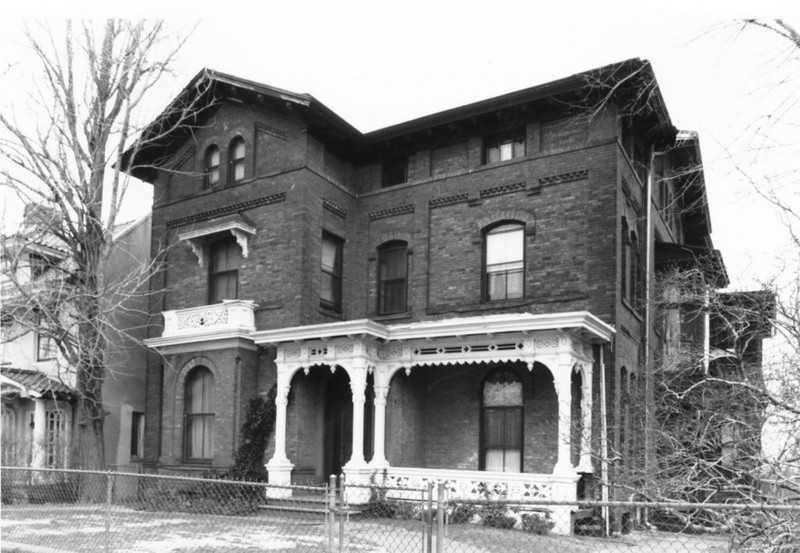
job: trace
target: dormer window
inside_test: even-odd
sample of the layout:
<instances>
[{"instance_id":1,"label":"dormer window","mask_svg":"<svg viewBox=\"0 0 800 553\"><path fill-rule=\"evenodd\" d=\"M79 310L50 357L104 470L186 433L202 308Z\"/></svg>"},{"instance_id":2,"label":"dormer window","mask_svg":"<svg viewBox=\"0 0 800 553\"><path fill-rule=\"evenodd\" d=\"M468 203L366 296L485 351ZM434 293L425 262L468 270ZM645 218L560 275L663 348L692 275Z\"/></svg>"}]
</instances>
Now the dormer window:
<instances>
[{"instance_id":1,"label":"dormer window","mask_svg":"<svg viewBox=\"0 0 800 553\"><path fill-rule=\"evenodd\" d=\"M245 178L245 140L240 136L238 136L232 140L229 147L229 170L228 177L229 183L237 183L241 181Z\"/></svg>"},{"instance_id":2,"label":"dormer window","mask_svg":"<svg viewBox=\"0 0 800 553\"><path fill-rule=\"evenodd\" d=\"M212 145L207 148L204 159L205 188L210 188L219 184L220 178L220 152L219 147L215 145Z\"/></svg>"},{"instance_id":3,"label":"dormer window","mask_svg":"<svg viewBox=\"0 0 800 553\"><path fill-rule=\"evenodd\" d=\"M490 136L484 139L484 149L483 164L505 161L525 156L526 140L525 129L523 128Z\"/></svg>"}]
</instances>

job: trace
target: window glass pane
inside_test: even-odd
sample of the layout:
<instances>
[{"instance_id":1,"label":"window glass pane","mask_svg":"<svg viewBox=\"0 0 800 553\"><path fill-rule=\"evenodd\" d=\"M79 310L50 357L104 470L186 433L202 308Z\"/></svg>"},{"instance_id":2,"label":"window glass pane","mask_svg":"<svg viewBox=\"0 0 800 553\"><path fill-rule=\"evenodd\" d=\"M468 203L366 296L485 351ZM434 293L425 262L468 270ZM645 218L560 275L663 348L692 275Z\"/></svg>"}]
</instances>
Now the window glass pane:
<instances>
[{"instance_id":1,"label":"window glass pane","mask_svg":"<svg viewBox=\"0 0 800 553\"><path fill-rule=\"evenodd\" d=\"M500 150L498 146L490 146L487 151L487 163L491 163L500 161Z\"/></svg>"},{"instance_id":2,"label":"window glass pane","mask_svg":"<svg viewBox=\"0 0 800 553\"><path fill-rule=\"evenodd\" d=\"M513 151L513 157L516 158L525 156L525 141L524 137L522 138L518 138L514 140Z\"/></svg>"},{"instance_id":3,"label":"window glass pane","mask_svg":"<svg viewBox=\"0 0 800 553\"><path fill-rule=\"evenodd\" d=\"M231 155L232 159L237 160L243 159L245 155L245 142L241 139L235 139L231 151Z\"/></svg>"},{"instance_id":4,"label":"window glass pane","mask_svg":"<svg viewBox=\"0 0 800 553\"><path fill-rule=\"evenodd\" d=\"M524 242L524 236L523 227L519 225L504 225L494 229L487 234L486 241L486 260L487 266L497 264L523 260Z\"/></svg>"},{"instance_id":5,"label":"window glass pane","mask_svg":"<svg viewBox=\"0 0 800 553\"><path fill-rule=\"evenodd\" d=\"M513 406L521 406L523 398L522 391L522 382L514 375L507 373L501 373L503 377L498 377L496 381L487 381L484 385L484 391L483 395L484 405L488 407Z\"/></svg>"},{"instance_id":6,"label":"window glass pane","mask_svg":"<svg viewBox=\"0 0 800 553\"><path fill-rule=\"evenodd\" d=\"M239 161L234 163L232 173L233 173L232 177L234 181L239 181L244 179L245 173L245 165L243 161Z\"/></svg>"},{"instance_id":7,"label":"window glass pane","mask_svg":"<svg viewBox=\"0 0 800 553\"><path fill-rule=\"evenodd\" d=\"M524 289L523 280L523 273L522 269L516 269L506 273L506 298L509 299L519 298L523 297L523 287Z\"/></svg>"},{"instance_id":8,"label":"window glass pane","mask_svg":"<svg viewBox=\"0 0 800 553\"><path fill-rule=\"evenodd\" d=\"M332 272L336 271L338 267L338 245L334 242L328 239L323 239L322 246L322 254L321 263L322 269Z\"/></svg>"},{"instance_id":9,"label":"window glass pane","mask_svg":"<svg viewBox=\"0 0 800 553\"><path fill-rule=\"evenodd\" d=\"M406 279L387 282L383 283L383 304L381 309L381 313L398 313L406 310Z\"/></svg>"},{"instance_id":10,"label":"window glass pane","mask_svg":"<svg viewBox=\"0 0 800 553\"><path fill-rule=\"evenodd\" d=\"M512 159L513 155L513 150L511 141L506 141L500 145L500 158L502 161Z\"/></svg>"},{"instance_id":11,"label":"window glass pane","mask_svg":"<svg viewBox=\"0 0 800 553\"><path fill-rule=\"evenodd\" d=\"M388 249L380 252L379 257L381 280L387 280L401 278L405 278L406 274L406 265L407 255L405 247L401 248Z\"/></svg>"},{"instance_id":12,"label":"window glass pane","mask_svg":"<svg viewBox=\"0 0 800 553\"><path fill-rule=\"evenodd\" d=\"M218 148L212 147L208 153L208 166L211 168L219 166L220 162L220 153Z\"/></svg>"}]
</instances>

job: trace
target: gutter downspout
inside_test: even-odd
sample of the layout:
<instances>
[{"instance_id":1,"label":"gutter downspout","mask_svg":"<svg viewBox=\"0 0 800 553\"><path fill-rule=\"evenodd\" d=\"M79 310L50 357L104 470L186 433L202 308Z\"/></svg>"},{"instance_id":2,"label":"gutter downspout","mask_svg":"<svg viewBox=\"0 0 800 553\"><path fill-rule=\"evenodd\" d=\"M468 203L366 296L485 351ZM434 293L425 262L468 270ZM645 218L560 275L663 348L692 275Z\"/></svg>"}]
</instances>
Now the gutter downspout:
<instances>
[{"instance_id":1,"label":"gutter downspout","mask_svg":"<svg viewBox=\"0 0 800 553\"><path fill-rule=\"evenodd\" d=\"M655 142L650 147L646 189L646 208L645 213L646 235L645 272L644 279L645 295L644 331L642 336L645 367L641 368L645 373L645 399L644 468L644 475L652 475L651 467L652 461L651 450L653 446L652 431L654 424L652 409L654 395L653 374L650 351L650 340L652 311L652 282L651 259L653 259L654 243L652 217L652 192L654 176ZM649 522L648 518L649 512L645 510L645 523ZM650 489L649 483L645 482L646 489Z\"/></svg>"},{"instance_id":2,"label":"gutter downspout","mask_svg":"<svg viewBox=\"0 0 800 553\"><path fill-rule=\"evenodd\" d=\"M606 384L605 367L603 349L603 344L599 344L600 393L601 441L601 500L606 504L609 500L608 469L608 450L607 408L606 393ZM605 527L605 535L610 537L610 523L609 510L608 506L602 506L602 515Z\"/></svg>"}]
</instances>

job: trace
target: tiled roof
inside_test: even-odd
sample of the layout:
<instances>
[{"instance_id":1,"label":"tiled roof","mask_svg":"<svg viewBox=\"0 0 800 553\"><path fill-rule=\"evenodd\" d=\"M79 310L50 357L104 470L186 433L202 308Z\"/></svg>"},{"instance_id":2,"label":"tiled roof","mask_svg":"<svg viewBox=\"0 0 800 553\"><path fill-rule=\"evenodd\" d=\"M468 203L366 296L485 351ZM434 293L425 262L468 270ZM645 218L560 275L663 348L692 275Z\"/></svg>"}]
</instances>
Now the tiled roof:
<instances>
[{"instance_id":1,"label":"tiled roof","mask_svg":"<svg viewBox=\"0 0 800 553\"><path fill-rule=\"evenodd\" d=\"M47 376L40 371L28 369L20 369L6 366L0 368L0 374L18 384L26 390L38 395L45 394L49 395L51 394L63 396L73 394L74 390L68 386L58 381Z\"/></svg>"}]
</instances>

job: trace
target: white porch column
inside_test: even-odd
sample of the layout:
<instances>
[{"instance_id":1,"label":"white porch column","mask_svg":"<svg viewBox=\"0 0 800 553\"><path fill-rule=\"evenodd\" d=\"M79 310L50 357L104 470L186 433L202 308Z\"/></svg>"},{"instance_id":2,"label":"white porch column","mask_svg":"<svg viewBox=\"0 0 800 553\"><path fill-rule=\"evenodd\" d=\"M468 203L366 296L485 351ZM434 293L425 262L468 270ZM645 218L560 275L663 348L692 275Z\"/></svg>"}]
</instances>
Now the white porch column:
<instances>
[{"instance_id":1,"label":"white porch column","mask_svg":"<svg viewBox=\"0 0 800 553\"><path fill-rule=\"evenodd\" d=\"M365 460L363 448L364 436L364 419L365 397L368 363L365 344L359 341L355 341L353 351L353 356L346 367L350 378L353 405L352 452L350 460L342 467L349 485L346 489L347 501L354 504L365 503L369 500L370 495L369 482L372 470Z\"/></svg>"},{"instance_id":2,"label":"white porch column","mask_svg":"<svg viewBox=\"0 0 800 553\"><path fill-rule=\"evenodd\" d=\"M45 467L46 418L46 400L42 399L34 399L34 424L31 447L32 453L31 468L40 469Z\"/></svg>"},{"instance_id":3,"label":"white porch column","mask_svg":"<svg viewBox=\"0 0 800 553\"><path fill-rule=\"evenodd\" d=\"M290 387L290 368L279 362L277 374L276 395L275 449L273 457L266 465L268 473L269 484L286 485L291 484L291 473L293 466L286 454L286 434L288 395ZM286 497L291 496L291 490L268 488L267 493L268 497Z\"/></svg>"},{"instance_id":4,"label":"white porch column","mask_svg":"<svg viewBox=\"0 0 800 553\"><path fill-rule=\"evenodd\" d=\"M592 366L589 364L584 364L582 374L582 387L581 410L582 416L581 439L580 457L578 469L579 472L593 472L591 452L592 412L593 403L592 400Z\"/></svg>"},{"instance_id":5,"label":"white porch column","mask_svg":"<svg viewBox=\"0 0 800 553\"><path fill-rule=\"evenodd\" d=\"M558 399L558 439L557 460L554 470L554 474L570 474L574 473L571 461L571 427L572 423L571 416L571 389L572 357L564 357L559 363L554 375L554 384Z\"/></svg>"},{"instance_id":6,"label":"white porch column","mask_svg":"<svg viewBox=\"0 0 800 553\"><path fill-rule=\"evenodd\" d=\"M351 457L344 468L363 468L366 464L363 451L364 431L364 416L366 381L367 371L365 359L354 359L352 365L348 368L352 396L353 408L352 451Z\"/></svg>"},{"instance_id":7,"label":"white porch column","mask_svg":"<svg viewBox=\"0 0 800 553\"><path fill-rule=\"evenodd\" d=\"M375 469L383 469L388 467L389 463L385 456L385 419L387 399L389 388L388 384L380 386L376 384L374 387L374 404L375 408L374 425L374 454L369 466Z\"/></svg>"}]
</instances>

